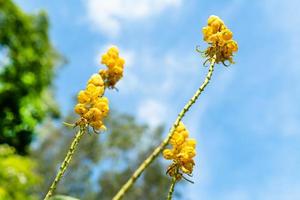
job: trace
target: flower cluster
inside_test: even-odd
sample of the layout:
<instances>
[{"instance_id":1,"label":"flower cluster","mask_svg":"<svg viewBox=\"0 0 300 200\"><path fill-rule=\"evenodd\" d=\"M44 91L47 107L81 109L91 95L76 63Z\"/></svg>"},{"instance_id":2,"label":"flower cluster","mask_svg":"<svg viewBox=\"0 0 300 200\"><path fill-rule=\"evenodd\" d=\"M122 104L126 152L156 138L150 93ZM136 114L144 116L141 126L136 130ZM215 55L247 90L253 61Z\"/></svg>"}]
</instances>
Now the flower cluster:
<instances>
[{"instance_id":1,"label":"flower cluster","mask_svg":"<svg viewBox=\"0 0 300 200\"><path fill-rule=\"evenodd\" d=\"M189 136L188 130L187 130L182 122L180 122L180 123L175 130L173 135L170 140L170 144L171 144L173 148L171 149L165 149L163 152L164 159L173 160L173 164L170 165L168 170L167 172L171 177L176 176L179 180L182 176L181 172L182 172L186 174L191 174L193 170L193 168L195 164L193 158L195 157L196 153L195 146L196 148L196 143L195 139L188 138Z\"/></svg>"},{"instance_id":2,"label":"flower cluster","mask_svg":"<svg viewBox=\"0 0 300 200\"><path fill-rule=\"evenodd\" d=\"M215 54L216 56L216 63L223 62L221 63L225 64L225 61L229 61L230 63L234 63L233 58L233 53L237 51L238 47L237 42L232 39L233 35L231 31L226 27L224 23L219 17L213 15L211 16L210 16L207 23L208 25L204 27L202 31L204 36L204 41L205 41L211 45L205 50L205 56L208 58L212 58Z\"/></svg>"},{"instance_id":3,"label":"flower cluster","mask_svg":"<svg viewBox=\"0 0 300 200\"><path fill-rule=\"evenodd\" d=\"M104 130L106 129L103 123L103 118L107 116L108 114L109 108L108 103L109 103L107 98L103 96L105 88L103 79L102 78L99 74L95 74L91 76L91 77L88 81L87 86L85 90L81 90L78 94L78 104L75 106L74 111L81 116L81 119L76 123L79 125L89 125L95 130Z\"/></svg>"},{"instance_id":4,"label":"flower cluster","mask_svg":"<svg viewBox=\"0 0 300 200\"><path fill-rule=\"evenodd\" d=\"M119 57L119 51L117 47L112 47L102 56L101 63L106 65L108 69L104 70L100 70L99 73L102 77L104 81L106 86L110 88L114 88L117 82L122 78L123 74L123 70L125 62L124 59Z\"/></svg>"}]
</instances>

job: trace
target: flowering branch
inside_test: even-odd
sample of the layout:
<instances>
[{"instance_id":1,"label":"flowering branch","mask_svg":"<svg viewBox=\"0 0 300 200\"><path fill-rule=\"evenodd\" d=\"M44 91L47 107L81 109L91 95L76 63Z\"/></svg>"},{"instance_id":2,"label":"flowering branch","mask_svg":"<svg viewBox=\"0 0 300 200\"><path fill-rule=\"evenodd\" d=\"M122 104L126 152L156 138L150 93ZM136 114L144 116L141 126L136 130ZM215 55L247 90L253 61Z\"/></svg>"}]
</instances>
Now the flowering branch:
<instances>
[{"instance_id":1,"label":"flowering branch","mask_svg":"<svg viewBox=\"0 0 300 200\"><path fill-rule=\"evenodd\" d=\"M85 132L92 128L95 133L98 133L98 131L107 130L102 120L108 115L109 109L109 103L108 99L104 95L105 89L113 89L118 81L122 78L123 74L123 70L125 62L123 58L119 57L119 51L117 47L111 47L102 57L101 63L106 65L108 69L104 70L100 70L99 74L93 74L90 78L87 83L86 89L79 92L77 98L78 102L73 110L80 115L80 119L74 125L80 127L79 131L72 142L68 152L49 190L44 199L45 200L49 199L53 194L60 180L64 174L70 162L78 144L81 138ZM69 127L71 124L66 123Z\"/></svg>"},{"instance_id":2,"label":"flowering branch","mask_svg":"<svg viewBox=\"0 0 300 200\"><path fill-rule=\"evenodd\" d=\"M113 200L117 200L121 199L124 195L132 186L139 177L143 172L156 158L163 150L168 144L174 132L174 131L179 124L182 119L204 90L210 81L214 70L214 65L216 60L216 56L214 55L210 60L210 64L208 73L204 81L200 87L198 89L194 95L188 102L181 111L178 116L171 128L168 134L168 135L163 141L150 155L136 170L129 179L122 187L118 192L113 198Z\"/></svg>"}]
</instances>

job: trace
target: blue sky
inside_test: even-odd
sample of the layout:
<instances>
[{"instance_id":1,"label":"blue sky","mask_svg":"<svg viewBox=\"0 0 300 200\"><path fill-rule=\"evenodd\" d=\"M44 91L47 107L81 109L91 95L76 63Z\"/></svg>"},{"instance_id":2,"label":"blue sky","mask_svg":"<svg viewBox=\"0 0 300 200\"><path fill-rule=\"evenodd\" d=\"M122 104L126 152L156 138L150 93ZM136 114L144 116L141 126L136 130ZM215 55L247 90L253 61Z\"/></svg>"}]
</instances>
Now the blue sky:
<instances>
[{"instance_id":1,"label":"blue sky","mask_svg":"<svg viewBox=\"0 0 300 200\"><path fill-rule=\"evenodd\" d=\"M184 120L193 137L198 139L196 168L194 176L195 184L188 184L184 199L223 200L300 200L300 105L300 86L299 82L300 66L300 15L299 10L300 2L296 0L255 0L251 1L239 0L224 1L192 0L79 0L67 1L16 0L26 11L35 12L43 8L48 12L51 25L51 39L59 51L68 59L69 63L58 71L55 83L57 100L65 114L72 109L74 94L85 85L86 80L101 67L99 63L100 56L110 44L116 44L127 61L124 78L118 86L119 92L110 92L111 105L118 110L133 114L142 122L146 122L153 126L163 123L169 127L182 107L201 83L208 69L202 67L203 60L195 51L195 45L206 46L202 41L201 29L206 23L207 17L212 14L220 16L232 30L239 45L239 51L235 58L236 64L228 68L217 66L211 83L191 111Z\"/></svg>"}]
</instances>

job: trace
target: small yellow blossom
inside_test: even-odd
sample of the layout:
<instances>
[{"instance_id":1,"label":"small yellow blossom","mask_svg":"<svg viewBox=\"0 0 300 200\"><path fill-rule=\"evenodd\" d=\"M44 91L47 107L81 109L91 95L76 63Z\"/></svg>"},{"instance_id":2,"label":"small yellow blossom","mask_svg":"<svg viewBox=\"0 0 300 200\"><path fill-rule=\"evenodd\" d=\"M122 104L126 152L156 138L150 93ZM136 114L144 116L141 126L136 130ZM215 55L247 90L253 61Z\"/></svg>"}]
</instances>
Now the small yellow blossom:
<instances>
[{"instance_id":1,"label":"small yellow blossom","mask_svg":"<svg viewBox=\"0 0 300 200\"><path fill-rule=\"evenodd\" d=\"M236 41L232 39L233 35L233 33L226 27L224 23L219 17L213 15L209 17L207 22L207 26L202 29L203 35L204 35L203 39L210 45L205 51L205 56L209 59L213 57L214 56L216 56L216 63L220 63L221 61L225 66L225 61L229 61L230 64L234 63L233 58L233 53L237 52L238 48L237 42Z\"/></svg>"},{"instance_id":2,"label":"small yellow blossom","mask_svg":"<svg viewBox=\"0 0 300 200\"><path fill-rule=\"evenodd\" d=\"M102 56L101 63L106 65L107 67L107 69L103 70L103 69L99 71L99 73L103 79L105 83L108 88L114 88L116 84L123 76L123 72L125 61L123 58L119 57L119 51L117 47L112 47L103 55Z\"/></svg>"},{"instance_id":3,"label":"small yellow blossom","mask_svg":"<svg viewBox=\"0 0 300 200\"><path fill-rule=\"evenodd\" d=\"M86 89L79 92L77 98L79 103L75 106L74 111L81 116L81 119L76 123L79 125L89 125L95 129L96 130L105 130L105 127L103 123L103 118L107 116L109 111L108 100L106 97L102 97L104 93L105 88L104 86L104 82L102 78L99 74L95 74L91 76L91 77L88 81Z\"/></svg>"},{"instance_id":4,"label":"small yellow blossom","mask_svg":"<svg viewBox=\"0 0 300 200\"><path fill-rule=\"evenodd\" d=\"M187 130L182 122L180 122L180 123L175 130L173 135L170 140L170 144L172 145L172 149L166 149L163 151L163 155L165 159L169 160L173 160L173 162L169 167L168 171L167 172L170 176L174 176L178 178L179 180L182 176L181 172L187 174L191 174L193 170L193 168L195 164L193 158L195 157L196 153L196 141L193 139L188 138L189 136L188 130Z\"/></svg>"}]
</instances>

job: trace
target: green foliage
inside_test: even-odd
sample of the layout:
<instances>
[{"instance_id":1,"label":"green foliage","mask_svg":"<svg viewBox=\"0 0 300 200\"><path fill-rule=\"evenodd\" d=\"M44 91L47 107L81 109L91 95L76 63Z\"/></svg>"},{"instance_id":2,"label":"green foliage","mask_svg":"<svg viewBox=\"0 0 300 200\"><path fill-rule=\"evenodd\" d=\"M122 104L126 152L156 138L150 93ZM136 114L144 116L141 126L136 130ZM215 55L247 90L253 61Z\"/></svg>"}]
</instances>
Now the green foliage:
<instances>
[{"instance_id":1,"label":"green foliage","mask_svg":"<svg viewBox=\"0 0 300 200\"><path fill-rule=\"evenodd\" d=\"M134 170L140 163L154 148L161 140L163 130L161 127L154 130L148 128L147 126L138 124L133 117L111 111L110 117L105 121L108 131L96 136L93 132L83 137L66 173L59 185L56 192L58 194L66 194L78 198L82 200L111 199L123 183L127 180ZM39 166L39 173L45 177L45 181L41 186L42 195L44 196L66 152L75 133L74 129L65 127L61 128L55 128L52 123L47 123L41 128L41 137L36 148L31 155L38 160ZM164 199L167 194L170 182L169 177L165 174L166 168L161 159L157 159L147 170L142 176L137 183L124 198L130 200L141 199L145 200ZM71 117L65 120L68 122L76 121Z\"/></svg>"},{"instance_id":2,"label":"green foliage","mask_svg":"<svg viewBox=\"0 0 300 200\"><path fill-rule=\"evenodd\" d=\"M0 200L15 200L19 199L30 200L36 200L37 196L32 194L33 191L37 184L40 183L40 177L36 174L34 172L36 164L33 160L27 157L15 154L15 149L6 145L0 145Z\"/></svg>"},{"instance_id":3,"label":"green foliage","mask_svg":"<svg viewBox=\"0 0 300 200\"><path fill-rule=\"evenodd\" d=\"M57 116L58 112L55 102L53 100L50 88L54 73L54 67L60 59L59 55L54 49L51 44L48 37L48 20L46 14L42 12L36 15L30 15L25 13L20 9L10 0L0 0L0 94L0 105L1 109L0 116L0 143L6 143L15 147L18 153L26 153L26 149L32 139L35 126L40 122L48 115Z\"/></svg>"}]
</instances>

